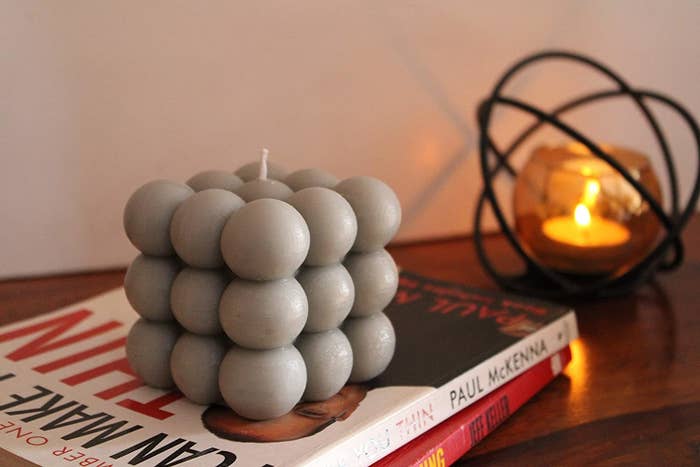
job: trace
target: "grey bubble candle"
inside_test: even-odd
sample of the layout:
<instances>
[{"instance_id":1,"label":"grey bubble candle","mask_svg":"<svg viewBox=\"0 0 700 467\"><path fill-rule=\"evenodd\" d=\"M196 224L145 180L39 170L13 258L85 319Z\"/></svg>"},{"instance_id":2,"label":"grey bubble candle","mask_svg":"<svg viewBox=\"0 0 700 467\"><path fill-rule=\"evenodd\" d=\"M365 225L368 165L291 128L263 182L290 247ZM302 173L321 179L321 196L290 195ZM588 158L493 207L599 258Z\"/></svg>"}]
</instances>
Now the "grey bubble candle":
<instances>
[{"instance_id":1,"label":"grey bubble candle","mask_svg":"<svg viewBox=\"0 0 700 467\"><path fill-rule=\"evenodd\" d=\"M261 420L278 417L287 413L299 402L306 386L307 376L305 363L299 351L292 345L269 350L253 350L235 346L228 351L221 364L219 375L219 386L225 402L239 414L250 419Z\"/></svg>"},{"instance_id":2,"label":"grey bubble candle","mask_svg":"<svg viewBox=\"0 0 700 467\"><path fill-rule=\"evenodd\" d=\"M125 278L125 294L141 319L134 324L127 340L127 357L136 374L151 386L165 388L176 386L189 399L198 404L224 403L244 417L261 421L286 414L301 400L318 401L332 397L348 382L365 382L379 375L392 360L396 338L391 322L383 312L394 296L398 282L398 269L384 248L398 230L402 214L397 197L384 182L367 176L340 180L320 169L303 169L291 173L268 161L268 150L263 150L260 161L243 166L234 173L212 169L192 176L186 184L161 180L142 185L128 201L124 213L124 227L130 241L142 253L132 263Z\"/></svg>"},{"instance_id":3,"label":"grey bubble candle","mask_svg":"<svg viewBox=\"0 0 700 467\"><path fill-rule=\"evenodd\" d=\"M201 191L191 196L180 204L174 213L170 225L170 235L173 246L178 256L190 266L204 268L215 268L223 266L224 262L219 244L223 228L231 214L243 206L245 202L238 196L226 190L214 188Z\"/></svg>"},{"instance_id":4,"label":"grey bubble candle","mask_svg":"<svg viewBox=\"0 0 700 467\"><path fill-rule=\"evenodd\" d=\"M356 216L350 204L339 194L327 188L319 187L309 187L301 190L291 196L287 200L303 217L308 227L310 234L310 247L305 259L304 263L313 266L322 266L338 263L343 259L354 243L358 229Z\"/></svg>"},{"instance_id":5,"label":"grey bubble candle","mask_svg":"<svg viewBox=\"0 0 700 467\"><path fill-rule=\"evenodd\" d=\"M351 345L346 336L338 329L332 329L327 331L318 333L306 333L299 338L296 345L304 360L307 371L307 382L303 397L307 401L320 401L328 399L337 393L347 382L353 367L353 354Z\"/></svg>"},{"instance_id":6,"label":"grey bubble candle","mask_svg":"<svg viewBox=\"0 0 700 467\"><path fill-rule=\"evenodd\" d=\"M245 202L250 202L258 199L269 198L273 199L284 200L293 194L292 189L282 182L268 176L268 153L267 149L263 149L257 178L251 179L235 190L236 192Z\"/></svg>"},{"instance_id":7,"label":"grey bubble candle","mask_svg":"<svg viewBox=\"0 0 700 467\"><path fill-rule=\"evenodd\" d=\"M155 321L169 321L173 319L171 305L169 297L172 285L180 269L180 263L173 257L160 257L148 256L141 254L131 263L125 275L124 286L126 296L133 309L144 318Z\"/></svg>"},{"instance_id":8,"label":"grey bubble candle","mask_svg":"<svg viewBox=\"0 0 700 467\"><path fill-rule=\"evenodd\" d=\"M303 217L290 204L274 199L259 199L245 205L229 217L223 229L220 242L224 261L237 276L251 280L273 280L292 276L304 261L309 250L310 242L309 229Z\"/></svg>"},{"instance_id":9,"label":"grey bubble candle","mask_svg":"<svg viewBox=\"0 0 700 467\"><path fill-rule=\"evenodd\" d=\"M401 209L399 201L392 189L383 182L373 177L361 176L342 180L334 189L350 203L357 217L358 227L358 232L352 251L363 252L371 252L383 248L395 236L401 221Z\"/></svg>"},{"instance_id":10,"label":"grey bubble candle","mask_svg":"<svg viewBox=\"0 0 700 467\"><path fill-rule=\"evenodd\" d=\"M351 276L342 264L334 264L329 266L311 267L305 267L301 269L296 278L302 287L306 295L308 303L308 316L305 324L304 331L309 332L320 332L339 327L349 314L355 299L355 287Z\"/></svg>"},{"instance_id":11,"label":"grey bubble candle","mask_svg":"<svg viewBox=\"0 0 700 467\"><path fill-rule=\"evenodd\" d=\"M164 180L155 180L144 185L134 192L127 202L123 216L123 224L127 236L134 246L146 255L167 256L173 254L173 249L170 239L170 223L176 209L183 201L193 194L193 189L182 183Z\"/></svg>"},{"instance_id":12,"label":"grey bubble candle","mask_svg":"<svg viewBox=\"0 0 700 467\"><path fill-rule=\"evenodd\" d=\"M128 335L126 345L126 352L129 363L136 374L148 385L159 388L171 388L174 383L170 369L170 356L180 334L180 328L173 322L161 323L140 319L132 327Z\"/></svg>"},{"instance_id":13,"label":"grey bubble candle","mask_svg":"<svg viewBox=\"0 0 700 467\"><path fill-rule=\"evenodd\" d=\"M342 329L351 344L353 355L353 367L348 381L355 382L363 382L371 379L382 373L391 361L395 349L396 337L392 324L386 315L382 312L378 312L371 315L357 318L350 318L343 324Z\"/></svg>"},{"instance_id":14,"label":"grey bubble candle","mask_svg":"<svg viewBox=\"0 0 700 467\"><path fill-rule=\"evenodd\" d=\"M297 170L289 175L282 181L295 192L299 191L305 188L316 187L333 188L338 184L339 180L333 175L321 169L315 168Z\"/></svg>"},{"instance_id":15,"label":"grey bubble candle","mask_svg":"<svg viewBox=\"0 0 700 467\"><path fill-rule=\"evenodd\" d=\"M234 174L221 170L208 170L199 173L187 180L186 184L192 188L196 192L202 191L206 189L221 189L233 192L244 184L243 180Z\"/></svg>"},{"instance_id":16,"label":"grey bubble candle","mask_svg":"<svg viewBox=\"0 0 700 467\"><path fill-rule=\"evenodd\" d=\"M219 304L222 296L231 279L230 274L223 270L215 269L201 269L188 267L180 271L172 284L170 295L170 305L175 318L186 330L196 334L209 335L215 335L224 333L220 324L219 313Z\"/></svg>"},{"instance_id":17,"label":"grey bubble candle","mask_svg":"<svg viewBox=\"0 0 700 467\"><path fill-rule=\"evenodd\" d=\"M227 287L220 301L219 314L222 327L232 341L247 348L258 349L268 349L290 345L299 334L306 323L308 312L307 298L301 285L292 277L269 281L255 281L236 279Z\"/></svg>"},{"instance_id":18,"label":"grey bubble candle","mask_svg":"<svg viewBox=\"0 0 700 467\"><path fill-rule=\"evenodd\" d=\"M221 400L221 396L218 383L219 369L222 360L228 350L229 345L223 337L211 336L205 336L189 333L183 333L178 337L170 355L170 368L173 381L179 390L188 398L197 404L211 404Z\"/></svg>"},{"instance_id":19,"label":"grey bubble candle","mask_svg":"<svg viewBox=\"0 0 700 467\"><path fill-rule=\"evenodd\" d=\"M398 287L398 270L391 255L386 250L382 249L368 253L356 253L348 255L344 263L351 277L355 287L355 299L350 313L352 317L366 316L383 310L391 301L395 295Z\"/></svg>"}]
</instances>

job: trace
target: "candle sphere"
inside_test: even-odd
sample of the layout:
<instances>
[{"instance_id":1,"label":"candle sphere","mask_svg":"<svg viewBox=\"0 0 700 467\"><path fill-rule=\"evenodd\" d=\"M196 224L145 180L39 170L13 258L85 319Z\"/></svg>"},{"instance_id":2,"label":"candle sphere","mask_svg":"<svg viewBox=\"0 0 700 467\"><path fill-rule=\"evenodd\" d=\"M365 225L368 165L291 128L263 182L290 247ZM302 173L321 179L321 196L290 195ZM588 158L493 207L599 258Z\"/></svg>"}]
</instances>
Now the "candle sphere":
<instances>
[{"instance_id":1,"label":"candle sphere","mask_svg":"<svg viewBox=\"0 0 700 467\"><path fill-rule=\"evenodd\" d=\"M127 358L131 367L137 375L148 385L159 388L169 388L174 385L170 369L170 356L180 333L178 326L174 323L159 323L142 319L139 319L132 327L127 337L126 350Z\"/></svg>"},{"instance_id":2,"label":"candle sphere","mask_svg":"<svg viewBox=\"0 0 700 467\"><path fill-rule=\"evenodd\" d=\"M308 311L307 299L303 287L292 277L270 281L251 281L237 278L227 287L222 296L219 308L220 322L225 333L236 343L244 347L254 349L268 349L291 344L302 330L306 322Z\"/></svg>"},{"instance_id":3,"label":"candle sphere","mask_svg":"<svg viewBox=\"0 0 700 467\"><path fill-rule=\"evenodd\" d=\"M133 309L144 318L156 321L167 321L173 319L170 303L171 287L180 268L179 262L174 257L159 257L138 255L128 268L124 281L124 287L126 296Z\"/></svg>"},{"instance_id":4,"label":"candle sphere","mask_svg":"<svg viewBox=\"0 0 700 467\"><path fill-rule=\"evenodd\" d=\"M260 172L260 162L257 161L246 164L238 169L233 173L246 182L257 179ZM280 181L285 179L287 175L287 170L273 162L267 162L267 178Z\"/></svg>"},{"instance_id":5,"label":"candle sphere","mask_svg":"<svg viewBox=\"0 0 700 467\"><path fill-rule=\"evenodd\" d=\"M244 183L242 179L230 172L221 170L208 170L199 173L191 177L186 183L196 192L214 188L221 189L233 192Z\"/></svg>"},{"instance_id":6,"label":"candle sphere","mask_svg":"<svg viewBox=\"0 0 700 467\"><path fill-rule=\"evenodd\" d=\"M303 358L296 348L292 345L268 350L253 350L235 346L228 351L221 364L219 375L219 386L224 400L238 414L249 419L260 420L275 418L288 413L301 398L306 385L307 375Z\"/></svg>"},{"instance_id":7,"label":"candle sphere","mask_svg":"<svg viewBox=\"0 0 700 467\"><path fill-rule=\"evenodd\" d=\"M287 185L294 191L296 192L306 188L315 187L333 188L339 181L335 176L321 169L315 168L309 168L296 171L287 176L283 181Z\"/></svg>"},{"instance_id":8,"label":"candle sphere","mask_svg":"<svg viewBox=\"0 0 700 467\"><path fill-rule=\"evenodd\" d=\"M218 384L219 366L229 347L227 341L223 337L202 336L190 333L183 333L179 337L173 348L170 359L170 368L175 385L187 398L196 403L206 405L220 401L221 397Z\"/></svg>"},{"instance_id":9,"label":"candle sphere","mask_svg":"<svg viewBox=\"0 0 700 467\"><path fill-rule=\"evenodd\" d=\"M176 209L180 204L195 192L190 187L181 183L164 180L156 180L143 185L132 194L127 203L123 215L123 223L126 234L132 244L144 254L159 256L166 256L174 253L170 238L170 225L172 217Z\"/></svg>"},{"instance_id":10,"label":"candle sphere","mask_svg":"<svg viewBox=\"0 0 700 467\"><path fill-rule=\"evenodd\" d=\"M302 267L296 278L304 290L308 301L308 317L304 328L304 332L315 332L326 331L338 327L348 315L354 302L355 290L351 276L341 263L327 266L315 267Z\"/></svg>"},{"instance_id":11,"label":"candle sphere","mask_svg":"<svg viewBox=\"0 0 700 467\"><path fill-rule=\"evenodd\" d=\"M226 222L231 214L245 204L241 198L231 192L220 189L207 189L193 195L182 203L176 210L172 218L170 229L171 240L175 250L182 260L191 266L202 268L212 268L221 267L224 263L220 248L221 233Z\"/></svg>"},{"instance_id":12,"label":"candle sphere","mask_svg":"<svg viewBox=\"0 0 700 467\"><path fill-rule=\"evenodd\" d=\"M304 359L307 371L307 381L306 388L302 397L306 401L323 401L338 393L348 380L353 366L353 355L350 343L345 335L338 329L333 329L318 333L302 333L295 344Z\"/></svg>"},{"instance_id":13,"label":"candle sphere","mask_svg":"<svg viewBox=\"0 0 700 467\"><path fill-rule=\"evenodd\" d=\"M259 199L270 198L272 199L285 200L294 193L288 186L281 182L275 180L265 179L266 180L256 179L245 183L235 191L244 201L249 202Z\"/></svg>"},{"instance_id":14,"label":"candle sphere","mask_svg":"<svg viewBox=\"0 0 700 467\"><path fill-rule=\"evenodd\" d=\"M305 259L309 249L309 230L301 214L289 204L282 201L271 199L260 199L247 204L232 214L226 223L221 238L221 249L226 263L237 276L252 280L272 280L292 276Z\"/></svg>"},{"instance_id":15,"label":"candle sphere","mask_svg":"<svg viewBox=\"0 0 700 467\"><path fill-rule=\"evenodd\" d=\"M224 291L231 281L228 273L223 270L214 270L191 268L184 268L179 272L172 285L170 298L172 310L175 318L184 328L193 333L207 335L222 334L222 330L219 319L219 302Z\"/></svg>"},{"instance_id":16,"label":"candle sphere","mask_svg":"<svg viewBox=\"0 0 700 467\"><path fill-rule=\"evenodd\" d=\"M542 145L535 148L517 176L512 199L516 233L523 247L522 253L536 261L540 268L551 269L555 272L580 276L582 289L598 290L610 286L645 259L659 239L658 235L661 224L646 200L624 177L607 162L598 158L585 146L578 141L556 146ZM663 205L661 187L648 158L640 153L623 147L599 144L600 148L638 182L654 200ZM575 292L562 290L557 290L567 296Z\"/></svg>"},{"instance_id":17,"label":"candle sphere","mask_svg":"<svg viewBox=\"0 0 700 467\"><path fill-rule=\"evenodd\" d=\"M353 353L353 368L349 380L354 383L365 382L381 374L387 367L393 357L396 343L395 332L392 323L382 311L368 316L356 318L348 318L341 328L350 342Z\"/></svg>"},{"instance_id":18,"label":"candle sphere","mask_svg":"<svg viewBox=\"0 0 700 467\"><path fill-rule=\"evenodd\" d=\"M310 232L310 247L304 264L314 266L321 266L341 262L354 243L357 233L357 221L351 205L339 194L329 189L321 187L310 187L295 193L287 199L288 203L298 210L305 220Z\"/></svg>"},{"instance_id":19,"label":"candle sphere","mask_svg":"<svg viewBox=\"0 0 700 467\"><path fill-rule=\"evenodd\" d=\"M355 298L353 306L349 315L353 317L366 316L381 311L389 304L395 295L398 287L398 272L395 262L389 253L383 249L369 253L355 253L348 255L344 263L353 281L355 288Z\"/></svg>"},{"instance_id":20,"label":"candle sphere","mask_svg":"<svg viewBox=\"0 0 700 467\"><path fill-rule=\"evenodd\" d=\"M358 226L357 236L352 249L357 252L371 252L382 248L395 236L401 221L401 207L398 199L392 189L383 182L375 178L362 176L342 180L334 189L347 199L356 214Z\"/></svg>"}]
</instances>

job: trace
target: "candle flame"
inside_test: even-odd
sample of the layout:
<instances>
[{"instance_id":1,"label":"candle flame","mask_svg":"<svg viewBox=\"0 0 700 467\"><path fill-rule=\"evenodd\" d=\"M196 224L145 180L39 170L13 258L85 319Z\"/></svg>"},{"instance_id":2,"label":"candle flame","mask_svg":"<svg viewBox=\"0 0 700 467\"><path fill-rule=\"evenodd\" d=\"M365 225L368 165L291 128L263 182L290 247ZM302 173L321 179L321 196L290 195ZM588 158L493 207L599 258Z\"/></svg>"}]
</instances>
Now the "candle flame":
<instances>
[{"instance_id":1,"label":"candle flame","mask_svg":"<svg viewBox=\"0 0 700 467\"><path fill-rule=\"evenodd\" d=\"M591 222L591 215L589 209L583 204L579 203L576 207L574 211L574 217L576 224L582 227L588 227Z\"/></svg>"}]
</instances>

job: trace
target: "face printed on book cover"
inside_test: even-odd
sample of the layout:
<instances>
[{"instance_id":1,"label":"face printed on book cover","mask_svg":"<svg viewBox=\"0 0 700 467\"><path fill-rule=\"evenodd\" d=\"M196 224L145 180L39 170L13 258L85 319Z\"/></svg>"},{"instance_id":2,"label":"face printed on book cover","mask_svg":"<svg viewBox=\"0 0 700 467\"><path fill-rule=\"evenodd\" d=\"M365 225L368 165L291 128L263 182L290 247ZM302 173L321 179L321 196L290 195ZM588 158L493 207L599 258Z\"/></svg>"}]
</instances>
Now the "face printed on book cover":
<instances>
[{"instance_id":1,"label":"face printed on book cover","mask_svg":"<svg viewBox=\"0 0 700 467\"><path fill-rule=\"evenodd\" d=\"M225 439L244 442L274 442L294 440L312 435L321 431L335 422L347 419L355 410L366 395L368 389L361 385L345 385L340 392L326 401L314 402L305 402L297 404L292 411L287 414L272 420L256 421L247 419L238 415L230 408L219 405L213 405L203 412L202 419L203 425L214 434Z\"/></svg>"}]
</instances>

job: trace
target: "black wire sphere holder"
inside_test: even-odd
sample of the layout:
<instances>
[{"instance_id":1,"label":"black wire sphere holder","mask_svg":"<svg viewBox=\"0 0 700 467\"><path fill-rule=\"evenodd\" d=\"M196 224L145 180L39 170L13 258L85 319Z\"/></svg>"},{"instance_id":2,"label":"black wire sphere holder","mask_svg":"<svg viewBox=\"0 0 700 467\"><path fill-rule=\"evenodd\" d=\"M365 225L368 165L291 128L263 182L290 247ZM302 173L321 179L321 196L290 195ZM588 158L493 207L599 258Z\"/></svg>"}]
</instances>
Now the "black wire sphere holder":
<instances>
[{"instance_id":1,"label":"black wire sphere holder","mask_svg":"<svg viewBox=\"0 0 700 467\"><path fill-rule=\"evenodd\" d=\"M551 50L539 52L521 59L505 72L495 86L490 96L481 102L478 111L480 169L484 187L479 197L474 217L474 237L477 255L483 267L500 287L519 293L557 299L594 298L627 294L653 277L656 272L676 269L683 261L684 249L680 235L694 212L700 193L700 129L694 118L681 104L666 96L651 90L633 88L616 73L606 66L586 56L566 51ZM601 277L585 278L556 271L544 265L528 254L516 233L508 224L493 187L493 179L503 171L513 179L518 174L509 161L511 155L532 135L545 124L552 126L573 140L582 144L596 157L606 162L628 182L641 196L660 222L665 234L644 258L620 275L611 274ZM630 97L642 114L656 139L663 158L670 195L670 213L666 212L657 200L617 161L583 133L559 120L560 115L590 103L620 96ZM549 60L565 60L585 65L610 79L615 86L611 89L598 91L576 97L547 112L521 100L503 95L502 91L506 84L526 67ZM691 131L697 150L698 163L692 190L685 205L680 207L679 188L674 160L663 131L648 105L649 101L662 104L679 115ZM518 275L508 275L497 270L488 255L483 241L481 217L488 202L502 231L512 248L525 263L525 272ZM493 111L497 104L516 109L535 117L537 121L529 126L502 151L496 144L488 131Z\"/></svg>"}]
</instances>

